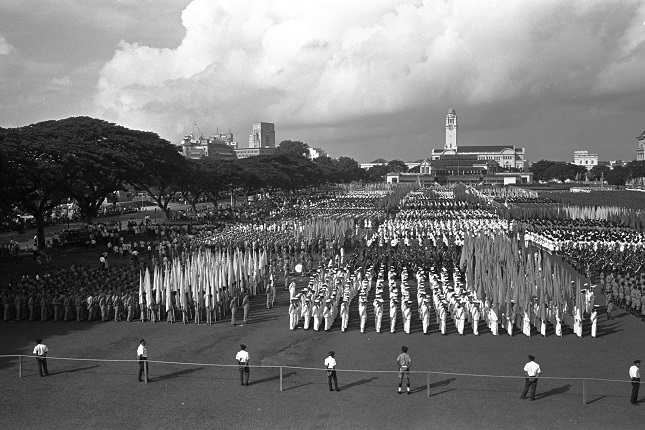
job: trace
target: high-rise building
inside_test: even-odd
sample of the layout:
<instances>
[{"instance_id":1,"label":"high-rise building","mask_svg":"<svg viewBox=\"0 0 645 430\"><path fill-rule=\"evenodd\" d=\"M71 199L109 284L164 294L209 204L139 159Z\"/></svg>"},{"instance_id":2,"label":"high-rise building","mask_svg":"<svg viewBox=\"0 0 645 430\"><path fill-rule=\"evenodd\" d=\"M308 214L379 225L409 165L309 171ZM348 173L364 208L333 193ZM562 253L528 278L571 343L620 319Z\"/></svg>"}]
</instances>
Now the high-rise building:
<instances>
[{"instance_id":1,"label":"high-rise building","mask_svg":"<svg viewBox=\"0 0 645 430\"><path fill-rule=\"evenodd\" d=\"M275 148L275 128L274 123L269 123L261 122L253 124L253 129L252 133L249 137L249 148Z\"/></svg>"}]
</instances>

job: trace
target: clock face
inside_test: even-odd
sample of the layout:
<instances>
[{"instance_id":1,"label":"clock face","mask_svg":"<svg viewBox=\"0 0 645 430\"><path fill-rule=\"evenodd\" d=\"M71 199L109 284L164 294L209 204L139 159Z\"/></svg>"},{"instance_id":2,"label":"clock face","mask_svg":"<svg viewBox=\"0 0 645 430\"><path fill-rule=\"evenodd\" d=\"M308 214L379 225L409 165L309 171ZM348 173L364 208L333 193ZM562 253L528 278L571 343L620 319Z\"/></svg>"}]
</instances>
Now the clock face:
<instances>
[{"instance_id":1,"label":"clock face","mask_svg":"<svg viewBox=\"0 0 645 430\"><path fill-rule=\"evenodd\" d=\"M449 125L448 128L449 130L453 130L453 126L451 125Z\"/></svg>"}]
</instances>

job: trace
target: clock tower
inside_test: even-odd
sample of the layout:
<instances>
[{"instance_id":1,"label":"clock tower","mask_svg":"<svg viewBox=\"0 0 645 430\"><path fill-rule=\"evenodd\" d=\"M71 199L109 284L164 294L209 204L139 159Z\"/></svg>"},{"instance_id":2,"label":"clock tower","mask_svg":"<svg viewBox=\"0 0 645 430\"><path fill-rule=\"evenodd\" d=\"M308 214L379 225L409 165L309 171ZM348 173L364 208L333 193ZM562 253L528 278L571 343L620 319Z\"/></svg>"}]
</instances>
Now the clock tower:
<instances>
[{"instance_id":1,"label":"clock tower","mask_svg":"<svg viewBox=\"0 0 645 430\"><path fill-rule=\"evenodd\" d=\"M446 121L445 125L446 131L446 140L444 149L449 150L447 149L457 150L457 116L455 110L452 108L450 108L446 117Z\"/></svg>"}]
</instances>

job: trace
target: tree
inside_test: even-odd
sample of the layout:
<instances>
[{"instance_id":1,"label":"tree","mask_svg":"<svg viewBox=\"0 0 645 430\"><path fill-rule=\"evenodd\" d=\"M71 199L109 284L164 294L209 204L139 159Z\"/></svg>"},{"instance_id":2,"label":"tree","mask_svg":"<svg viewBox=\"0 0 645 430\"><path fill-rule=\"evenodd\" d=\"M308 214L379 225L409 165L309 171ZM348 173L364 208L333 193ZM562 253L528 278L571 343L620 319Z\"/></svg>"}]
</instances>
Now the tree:
<instances>
[{"instance_id":1,"label":"tree","mask_svg":"<svg viewBox=\"0 0 645 430\"><path fill-rule=\"evenodd\" d=\"M605 165L595 165L587 174L587 179L593 181L598 181L602 179L600 178L606 178L606 177L608 173L611 169L609 166Z\"/></svg>"},{"instance_id":2,"label":"tree","mask_svg":"<svg viewBox=\"0 0 645 430\"><path fill-rule=\"evenodd\" d=\"M553 161L545 160L541 160L532 164L529 169L530 172L533 173L533 177L534 181L539 182L547 181L553 178L546 178L545 176L546 171L556 163Z\"/></svg>"},{"instance_id":3,"label":"tree","mask_svg":"<svg viewBox=\"0 0 645 430\"><path fill-rule=\"evenodd\" d=\"M645 177L645 161L638 161L635 160L628 162L626 167L629 173L629 179L641 178Z\"/></svg>"},{"instance_id":4,"label":"tree","mask_svg":"<svg viewBox=\"0 0 645 430\"><path fill-rule=\"evenodd\" d=\"M136 166L137 174L133 177L128 178L128 182L136 188L146 191L164 213L168 220L170 216L169 204L181 190L182 178L189 174L188 162L179 152L179 148L162 139L157 137L153 139L140 141L138 145L137 157L133 159L133 166Z\"/></svg>"},{"instance_id":5,"label":"tree","mask_svg":"<svg viewBox=\"0 0 645 430\"><path fill-rule=\"evenodd\" d=\"M138 181L146 170L144 167L150 159L150 154L156 154L171 148L177 153L176 147L161 139L154 133L132 130L98 119L86 117L74 117L66 119L46 121L8 131L16 142L22 146L32 148L33 152L22 155L33 155L35 163L46 162L50 172L57 168L56 185L61 199L70 197L75 200L85 221L90 224L96 216L101 206L108 196L119 190L124 190L126 181L133 183ZM38 169L37 165L31 167Z\"/></svg>"},{"instance_id":6,"label":"tree","mask_svg":"<svg viewBox=\"0 0 645 430\"><path fill-rule=\"evenodd\" d=\"M340 182L349 183L354 181L358 181L366 179L366 174L365 170L361 168L359 163L351 157L340 157L339 156L337 166L342 174L341 181L337 181Z\"/></svg>"},{"instance_id":7,"label":"tree","mask_svg":"<svg viewBox=\"0 0 645 430\"><path fill-rule=\"evenodd\" d=\"M37 227L37 244L39 248L45 248L45 218L66 196L63 185L65 180L65 171L62 160L66 156L64 145L55 140L34 136L29 127L6 129L0 129L0 143L5 157L3 169L3 191L8 190L8 194L1 197L9 199L23 211L30 214L34 217Z\"/></svg>"},{"instance_id":8,"label":"tree","mask_svg":"<svg viewBox=\"0 0 645 430\"><path fill-rule=\"evenodd\" d=\"M384 181L388 172L388 167L385 165L376 165L371 167L367 171L367 179L372 182L377 182Z\"/></svg>"},{"instance_id":9,"label":"tree","mask_svg":"<svg viewBox=\"0 0 645 430\"><path fill-rule=\"evenodd\" d=\"M620 166L616 166L608 172L605 178L608 184L618 186L624 186L630 177L630 173L627 167Z\"/></svg>"},{"instance_id":10,"label":"tree","mask_svg":"<svg viewBox=\"0 0 645 430\"><path fill-rule=\"evenodd\" d=\"M300 141L285 140L279 143L276 153L279 155L299 155L305 157L307 157L309 153L309 145Z\"/></svg>"},{"instance_id":11,"label":"tree","mask_svg":"<svg viewBox=\"0 0 645 430\"><path fill-rule=\"evenodd\" d=\"M543 174L547 181L548 180L555 179L559 181L563 182L567 180L574 180L578 179L584 175L587 171L585 167L568 163L555 163L549 167Z\"/></svg>"},{"instance_id":12,"label":"tree","mask_svg":"<svg viewBox=\"0 0 645 430\"><path fill-rule=\"evenodd\" d=\"M85 222L91 223L108 196L120 190L125 190L125 181L134 180L139 176L140 156L147 157L147 153L140 154L140 150L150 144L154 145L163 144L159 136L153 133L131 130L103 120L86 117L75 117L57 121L46 121L37 125L54 138L64 143L69 156L66 161L66 173L65 190L78 204Z\"/></svg>"},{"instance_id":13,"label":"tree","mask_svg":"<svg viewBox=\"0 0 645 430\"><path fill-rule=\"evenodd\" d=\"M187 174L179 178L181 194L190 205L195 214L197 211L196 205L206 193L207 187L207 175L209 174L208 163L208 158L195 159L186 159Z\"/></svg>"},{"instance_id":14,"label":"tree","mask_svg":"<svg viewBox=\"0 0 645 430\"><path fill-rule=\"evenodd\" d=\"M407 166L403 161L399 160L391 160L387 165L388 173L392 172L396 173L400 173L402 172L404 173L408 171L408 167Z\"/></svg>"}]
</instances>

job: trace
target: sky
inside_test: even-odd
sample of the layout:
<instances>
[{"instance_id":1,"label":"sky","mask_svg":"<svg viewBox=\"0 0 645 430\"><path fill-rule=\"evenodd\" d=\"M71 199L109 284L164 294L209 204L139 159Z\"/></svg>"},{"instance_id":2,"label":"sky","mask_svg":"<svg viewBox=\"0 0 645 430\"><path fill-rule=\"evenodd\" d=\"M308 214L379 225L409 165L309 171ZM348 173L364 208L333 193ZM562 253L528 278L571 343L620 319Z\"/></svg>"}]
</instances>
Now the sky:
<instances>
[{"instance_id":1,"label":"sky","mask_svg":"<svg viewBox=\"0 0 645 430\"><path fill-rule=\"evenodd\" d=\"M254 122L275 122L276 141L299 140L327 151L333 157L348 156L365 163L380 158L413 161L426 157L445 142L445 115L451 107L458 113L458 145L514 145L526 148L527 160L572 160L574 149L599 154L600 160L634 160L639 136L645 129L645 3L641 0L504 0L322 0L0 0L0 127L17 127L52 119L83 115L103 119L132 129L152 131L177 145L188 132L211 134L231 131L241 147L246 147Z\"/></svg>"}]
</instances>

